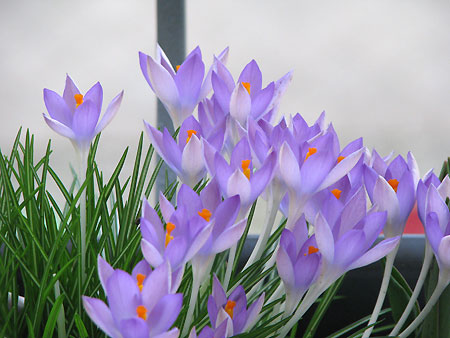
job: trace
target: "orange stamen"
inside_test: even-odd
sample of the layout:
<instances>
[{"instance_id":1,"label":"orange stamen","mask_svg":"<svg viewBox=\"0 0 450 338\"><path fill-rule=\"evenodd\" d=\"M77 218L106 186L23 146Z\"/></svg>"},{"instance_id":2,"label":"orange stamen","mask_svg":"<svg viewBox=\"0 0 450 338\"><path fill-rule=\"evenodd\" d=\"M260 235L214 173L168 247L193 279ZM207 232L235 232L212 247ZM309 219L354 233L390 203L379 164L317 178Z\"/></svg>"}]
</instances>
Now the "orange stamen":
<instances>
[{"instance_id":1,"label":"orange stamen","mask_svg":"<svg viewBox=\"0 0 450 338\"><path fill-rule=\"evenodd\" d=\"M251 161L252 160L243 160L241 164L243 171L244 175L250 180L251 169L249 168Z\"/></svg>"},{"instance_id":2,"label":"orange stamen","mask_svg":"<svg viewBox=\"0 0 450 338\"><path fill-rule=\"evenodd\" d=\"M344 158L345 160L345 156L338 156L337 161L337 163L340 163Z\"/></svg>"},{"instance_id":3,"label":"orange stamen","mask_svg":"<svg viewBox=\"0 0 450 338\"><path fill-rule=\"evenodd\" d=\"M195 134L196 136L197 132L196 130L187 130L187 132L188 136L186 140L186 145L189 142L192 136L193 135Z\"/></svg>"},{"instance_id":4,"label":"orange stamen","mask_svg":"<svg viewBox=\"0 0 450 338\"><path fill-rule=\"evenodd\" d=\"M143 283L146 277L146 275L138 273L136 276L137 282L138 288L139 286L140 291L142 291L143 287Z\"/></svg>"},{"instance_id":5,"label":"orange stamen","mask_svg":"<svg viewBox=\"0 0 450 338\"><path fill-rule=\"evenodd\" d=\"M249 94L250 94L250 88L251 86L249 82L241 82L242 84Z\"/></svg>"},{"instance_id":6,"label":"orange stamen","mask_svg":"<svg viewBox=\"0 0 450 338\"><path fill-rule=\"evenodd\" d=\"M397 189L399 184L398 180L394 179L389 179L391 180L388 180L389 185L392 187L395 192L397 192Z\"/></svg>"},{"instance_id":7,"label":"orange stamen","mask_svg":"<svg viewBox=\"0 0 450 338\"><path fill-rule=\"evenodd\" d=\"M224 309L227 314L233 319L233 312L235 305L236 307L236 302L234 301L228 300L226 304Z\"/></svg>"},{"instance_id":8,"label":"orange stamen","mask_svg":"<svg viewBox=\"0 0 450 338\"><path fill-rule=\"evenodd\" d=\"M76 94L75 93L74 98L76 102L76 108L83 103L83 95L81 94Z\"/></svg>"},{"instance_id":9,"label":"orange stamen","mask_svg":"<svg viewBox=\"0 0 450 338\"><path fill-rule=\"evenodd\" d=\"M137 315L144 320L148 319L147 318L147 313L148 311L145 306L141 305L137 307L136 310Z\"/></svg>"},{"instance_id":10,"label":"orange stamen","mask_svg":"<svg viewBox=\"0 0 450 338\"><path fill-rule=\"evenodd\" d=\"M171 232L177 227L173 224L174 223L168 222L166 226L166 235L165 242L165 246L166 248L172 239L175 237L171 236Z\"/></svg>"},{"instance_id":11,"label":"orange stamen","mask_svg":"<svg viewBox=\"0 0 450 338\"><path fill-rule=\"evenodd\" d=\"M209 222L210 220L210 218L212 214L208 209L202 209L202 210L198 212L198 215L204 219L205 221Z\"/></svg>"},{"instance_id":12,"label":"orange stamen","mask_svg":"<svg viewBox=\"0 0 450 338\"><path fill-rule=\"evenodd\" d=\"M317 152L317 148L312 147L308 149L308 153L306 154L305 161L312 155L316 153Z\"/></svg>"},{"instance_id":13,"label":"orange stamen","mask_svg":"<svg viewBox=\"0 0 450 338\"><path fill-rule=\"evenodd\" d=\"M178 71L180 67L180 65L176 65L176 71Z\"/></svg>"},{"instance_id":14,"label":"orange stamen","mask_svg":"<svg viewBox=\"0 0 450 338\"><path fill-rule=\"evenodd\" d=\"M313 246L309 246L308 248L308 252L303 255L306 256L311 254L316 253L320 250L319 249Z\"/></svg>"},{"instance_id":15,"label":"orange stamen","mask_svg":"<svg viewBox=\"0 0 450 338\"><path fill-rule=\"evenodd\" d=\"M330 192L337 198L335 199L339 199L341 195L341 193L342 191L338 189L334 189Z\"/></svg>"}]
</instances>

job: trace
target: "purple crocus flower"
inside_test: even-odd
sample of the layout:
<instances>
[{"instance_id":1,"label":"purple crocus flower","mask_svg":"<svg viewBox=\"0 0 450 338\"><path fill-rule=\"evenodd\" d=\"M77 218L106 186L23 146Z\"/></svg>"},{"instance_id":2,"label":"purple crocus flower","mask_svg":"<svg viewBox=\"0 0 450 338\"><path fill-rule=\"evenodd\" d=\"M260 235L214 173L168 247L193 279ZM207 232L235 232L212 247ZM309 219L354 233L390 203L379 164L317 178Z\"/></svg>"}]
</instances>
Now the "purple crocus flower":
<instances>
[{"instance_id":1,"label":"purple crocus flower","mask_svg":"<svg viewBox=\"0 0 450 338\"><path fill-rule=\"evenodd\" d=\"M182 204L179 204L177 209L169 212L167 206L162 207L164 211L163 215L171 215L166 220L166 226L164 227L157 213L150 205L146 199L144 199L142 208L143 212L141 219L141 230L142 236L141 247L143 255L147 262L153 266L158 266L168 260L173 270L173 285L174 291L180 285L184 270L185 264L194 257L206 242L210 236L212 229L212 224L198 214L188 218L189 210L189 200ZM160 205L166 204L161 198Z\"/></svg>"},{"instance_id":2,"label":"purple crocus flower","mask_svg":"<svg viewBox=\"0 0 450 338\"><path fill-rule=\"evenodd\" d=\"M43 114L46 123L57 133L70 139L76 149L82 152L86 152L89 148L91 142L96 135L103 130L116 114L122 101L123 91L112 100L102 118L99 120L102 106L103 96L103 89L98 81L84 96L79 90L67 74L65 88L62 97L54 91L48 89L44 89L44 101L49 115Z\"/></svg>"},{"instance_id":3,"label":"purple crocus flower","mask_svg":"<svg viewBox=\"0 0 450 338\"><path fill-rule=\"evenodd\" d=\"M404 227L415 202L416 183L418 180L417 166L414 158L411 153L408 153L407 162L399 155L387 166L385 172L378 172L366 165L364 171L364 179L368 194L372 202L378 206L378 210L388 212L387 221L384 232L387 237L394 237L402 234Z\"/></svg>"},{"instance_id":4,"label":"purple crocus flower","mask_svg":"<svg viewBox=\"0 0 450 338\"><path fill-rule=\"evenodd\" d=\"M203 148L201 140L203 133L202 128L198 122L192 115L186 118L181 126L178 138L178 145L165 127L162 133L144 121L147 133L151 142L159 154L165 161L169 167L173 170L183 183L193 187L205 176L206 171L203 156ZM208 146L215 150L221 150L224 136L224 128L217 129L207 137Z\"/></svg>"},{"instance_id":5,"label":"purple crocus flower","mask_svg":"<svg viewBox=\"0 0 450 338\"><path fill-rule=\"evenodd\" d=\"M245 292L241 284L232 292L228 298L222 286L215 275L213 277L213 285L212 294L208 300L208 312L212 327L212 329L208 327L204 329L206 331L204 336L202 331L199 337L208 337L212 337L209 332L218 332L220 337L224 329L223 325L225 325L225 337L230 337L241 333L246 332L252 328L256 322L264 302L264 292L247 310L247 300Z\"/></svg>"},{"instance_id":6,"label":"purple crocus flower","mask_svg":"<svg viewBox=\"0 0 450 338\"><path fill-rule=\"evenodd\" d=\"M448 197L450 197L450 178L447 174L441 183L439 179L432 171L429 171L424 177L423 179L419 180L417 187L417 207L419 219L421 220L422 224L425 224L427 211L427 207L430 203L427 203L427 195L429 191L430 186L433 185L436 189L440 196L443 201ZM446 205L445 204L445 209L448 209Z\"/></svg>"},{"instance_id":7,"label":"purple crocus flower","mask_svg":"<svg viewBox=\"0 0 450 338\"><path fill-rule=\"evenodd\" d=\"M249 207L264 190L271 180L276 159L275 151L268 155L266 160L259 170L254 171L253 168L251 151L248 143L247 138L243 138L236 146L232 152L230 164L217 152L214 154L205 152L205 159L208 164L208 169L213 177L215 175L223 195L227 197L235 195L239 195L241 203L241 216L245 214Z\"/></svg>"},{"instance_id":8,"label":"purple crocus flower","mask_svg":"<svg viewBox=\"0 0 450 338\"><path fill-rule=\"evenodd\" d=\"M321 274L317 282L319 289L323 291L345 272L360 267L370 264L382 258L394 249L398 243L400 238L399 236L385 239L373 247L371 247L383 229L387 217L386 212L366 212L366 198L364 190L362 186L342 209L336 209L334 213L329 211L327 218L320 212L319 212L314 223L315 237L319 251L322 256L322 265Z\"/></svg>"},{"instance_id":9,"label":"purple crocus flower","mask_svg":"<svg viewBox=\"0 0 450 338\"><path fill-rule=\"evenodd\" d=\"M237 217L240 209L240 198L236 195L228 198L222 201L220 190L215 178L201 191L200 197L196 192L186 185L182 185L177 196L177 206L183 206L186 210L186 215L188 219L195 218L199 216L203 218L212 228L209 236L204 244L196 254L191 259L194 273L198 273L200 282L204 280L209 272L216 254L226 250L233 246L241 237L245 229L246 223L246 219L242 219L235 223ZM160 206L162 213L165 218L170 219L175 210L168 200L161 194L160 202Z\"/></svg>"},{"instance_id":10,"label":"purple crocus flower","mask_svg":"<svg viewBox=\"0 0 450 338\"><path fill-rule=\"evenodd\" d=\"M434 212L427 213L425 232L426 230L427 239L430 244L432 248L438 264L440 271L440 275L447 279L447 285L450 281L450 221L447 222L447 224L443 223L438 214ZM450 219L447 207L447 215L446 220Z\"/></svg>"},{"instance_id":11,"label":"purple crocus flower","mask_svg":"<svg viewBox=\"0 0 450 338\"><path fill-rule=\"evenodd\" d=\"M333 129L328 128L328 132L321 134L309 141L302 143L297 149L285 141L280 148L279 164L278 167L282 178L287 187L289 196L288 224L286 226L288 229L294 225L304 211L307 203L313 195L335 183L350 172L355 166L363 154L364 148L360 148L352 152L343 159L339 159L339 144Z\"/></svg>"},{"instance_id":12,"label":"purple crocus flower","mask_svg":"<svg viewBox=\"0 0 450 338\"><path fill-rule=\"evenodd\" d=\"M287 315L291 314L310 285L314 283L318 275L321 259L321 255L317 246L314 235L308 238L308 228L303 215L294 226L292 230L284 229L280 239L280 245L277 254L277 268L279 275L283 282L286 293L286 302L285 311Z\"/></svg>"},{"instance_id":13,"label":"purple crocus flower","mask_svg":"<svg viewBox=\"0 0 450 338\"><path fill-rule=\"evenodd\" d=\"M156 60L140 51L139 56L141 69L145 78L152 89L163 104L171 117L175 129L179 127L186 118L191 115L198 103L207 96L211 89L211 69L207 74L205 79L205 67L202 58L201 52L198 46L189 54L181 65L174 68L160 47L158 46ZM228 54L228 47L216 59L225 62ZM216 68L214 64L212 69Z\"/></svg>"},{"instance_id":14,"label":"purple crocus flower","mask_svg":"<svg viewBox=\"0 0 450 338\"><path fill-rule=\"evenodd\" d=\"M115 338L129 338L133 337L144 338L152 337L157 338L177 338L180 331L176 328L169 330L175 321L181 309L183 299L182 294L170 294L170 268L168 263L163 264L150 273L141 262L137 265L133 273L136 277L130 275L124 271L118 269L114 270L110 265L99 256L98 263L100 280L107 296L109 306L99 299L83 296L83 305L90 318L109 336ZM148 275L140 274L145 271Z\"/></svg>"}]
</instances>

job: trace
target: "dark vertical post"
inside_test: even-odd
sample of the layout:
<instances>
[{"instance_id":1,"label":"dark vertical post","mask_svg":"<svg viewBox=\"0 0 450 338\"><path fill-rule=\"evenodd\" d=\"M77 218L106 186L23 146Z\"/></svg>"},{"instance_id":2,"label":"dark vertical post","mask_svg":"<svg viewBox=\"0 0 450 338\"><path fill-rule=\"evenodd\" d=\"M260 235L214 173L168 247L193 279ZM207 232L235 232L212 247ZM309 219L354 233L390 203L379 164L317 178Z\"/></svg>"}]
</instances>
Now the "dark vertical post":
<instances>
[{"instance_id":1,"label":"dark vertical post","mask_svg":"<svg viewBox=\"0 0 450 338\"><path fill-rule=\"evenodd\" d=\"M186 34L185 25L185 0L157 0L157 41L164 51L174 67L181 64L185 57ZM174 131L170 117L161 102L158 99L157 106L157 127L162 129L166 127L172 135ZM168 167L164 165L161 170L157 183L158 190L164 189L166 169L168 173L169 183L175 180L176 176Z\"/></svg>"}]
</instances>

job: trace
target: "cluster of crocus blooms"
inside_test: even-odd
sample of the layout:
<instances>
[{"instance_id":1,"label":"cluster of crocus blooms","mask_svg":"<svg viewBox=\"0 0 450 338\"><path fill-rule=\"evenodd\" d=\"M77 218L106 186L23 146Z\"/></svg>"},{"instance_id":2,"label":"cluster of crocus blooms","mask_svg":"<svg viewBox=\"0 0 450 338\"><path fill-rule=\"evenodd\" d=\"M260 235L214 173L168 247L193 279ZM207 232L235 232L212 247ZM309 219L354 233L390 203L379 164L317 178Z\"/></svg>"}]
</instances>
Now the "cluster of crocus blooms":
<instances>
[{"instance_id":1,"label":"cluster of crocus blooms","mask_svg":"<svg viewBox=\"0 0 450 338\"><path fill-rule=\"evenodd\" d=\"M173 66L159 46L155 58L140 52L139 57L142 73L153 91L166 108L178 133L175 139L165 128L162 132L144 121L145 129L153 146L182 183L177 192L175 207L161 192L159 196L160 217L147 200L143 199L140 227L142 236L141 247L144 260L135 267L131 275L121 270L115 270L99 256L98 271L109 305L95 298L83 297L84 306L91 319L110 337L179 337L180 330L172 327L183 306L187 307L187 314L181 334L185 337L197 337L196 328L190 325L200 287L209 282L212 265L217 254L230 249L228 267L232 267L237 243L244 232L249 208L260 196L268 201L268 216L254 252L247 263L246 268L260 258L279 210L288 220L271 259L267 260L265 270L275 265L282 283L273 297L285 295L285 301L279 307L290 320L278 334L282 338L326 289L347 271L367 265L387 255L393 260L407 219L417 199L420 218L424 224L426 235L441 270L441 285L447 285L450 279L450 215L444 199L450 195L450 184L447 177L442 184L433 173L428 173L421 181L413 155L383 158L374 150L371 154L363 145L362 137L342 147L333 126L326 124L324 112L311 126L298 114L275 123L280 100L293 76L291 72L263 87L262 72L254 59L244 67L236 82L227 67L228 47L216 57L206 73L200 48L195 48L180 66ZM63 97L49 90L44 90L44 99L50 116L43 115L49 126L72 141L78 149L85 151L96 134L102 130L115 114L122 99L122 93L113 99L99 123L103 91L98 83L83 96L68 76ZM242 286L228 287L231 270L227 269L224 280L212 276L212 291L207 307L211 325L203 328L198 337L228 337L248 331L257 323L265 298L258 284L250 291L259 297L247 308L246 294ZM182 304L182 296L177 293L188 265L192 266L193 281L189 304ZM383 231L386 238L374 246L375 241ZM199 192L192 190L204 181L204 188Z\"/></svg>"}]
</instances>

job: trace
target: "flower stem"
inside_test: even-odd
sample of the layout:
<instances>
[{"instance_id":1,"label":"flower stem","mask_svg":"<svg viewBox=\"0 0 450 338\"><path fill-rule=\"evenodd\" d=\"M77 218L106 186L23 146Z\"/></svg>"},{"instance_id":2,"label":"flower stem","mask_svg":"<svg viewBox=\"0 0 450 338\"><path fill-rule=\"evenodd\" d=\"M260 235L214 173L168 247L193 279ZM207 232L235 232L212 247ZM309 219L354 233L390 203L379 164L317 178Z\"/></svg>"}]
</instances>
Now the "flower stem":
<instances>
[{"instance_id":1,"label":"flower stem","mask_svg":"<svg viewBox=\"0 0 450 338\"><path fill-rule=\"evenodd\" d=\"M86 189L83 189L82 193L80 197L80 231L81 263L81 271L82 283L84 283L85 279L86 252ZM86 179L87 160L87 156L86 151L81 151L79 154L79 171L78 176L79 180L80 188Z\"/></svg>"},{"instance_id":2,"label":"flower stem","mask_svg":"<svg viewBox=\"0 0 450 338\"><path fill-rule=\"evenodd\" d=\"M401 317L389 335L392 336L396 336L399 332L408 318L411 311L419 295L422 288L430 266L433 258L433 253L429 244L427 240L425 246L425 251L424 260L416 285L409 301Z\"/></svg>"},{"instance_id":3,"label":"flower stem","mask_svg":"<svg viewBox=\"0 0 450 338\"><path fill-rule=\"evenodd\" d=\"M381 286L375 306L372 314L368 323L368 326L374 324L377 320L383 304L385 299L391 275L394 261L398 250L399 244L397 244L393 251L389 253L386 257L386 263L382 282ZM362 338L368 338L372 332L374 326L370 326L372 327L367 328Z\"/></svg>"},{"instance_id":4,"label":"flower stem","mask_svg":"<svg viewBox=\"0 0 450 338\"><path fill-rule=\"evenodd\" d=\"M250 266L262 256L263 252L266 248L266 245L271 231L278 211L279 204L281 201L274 196L270 200L267 210L266 222L263 227L263 234L259 236L256 244L243 270L247 269Z\"/></svg>"},{"instance_id":5,"label":"flower stem","mask_svg":"<svg viewBox=\"0 0 450 338\"><path fill-rule=\"evenodd\" d=\"M189 304L188 310L185 321L183 327L183 332L181 336L187 336L189 331L196 304L199 289L201 280L200 281L200 276L193 268L192 274L193 272L193 278L192 287Z\"/></svg>"},{"instance_id":6,"label":"flower stem","mask_svg":"<svg viewBox=\"0 0 450 338\"><path fill-rule=\"evenodd\" d=\"M397 337L404 338L409 336L419 325L424 320L438 300L440 296L445 289L449 282L449 277L445 278L440 272L438 282L434 291L424 308L411 324Z\"/></svg>"}]
</instances>

